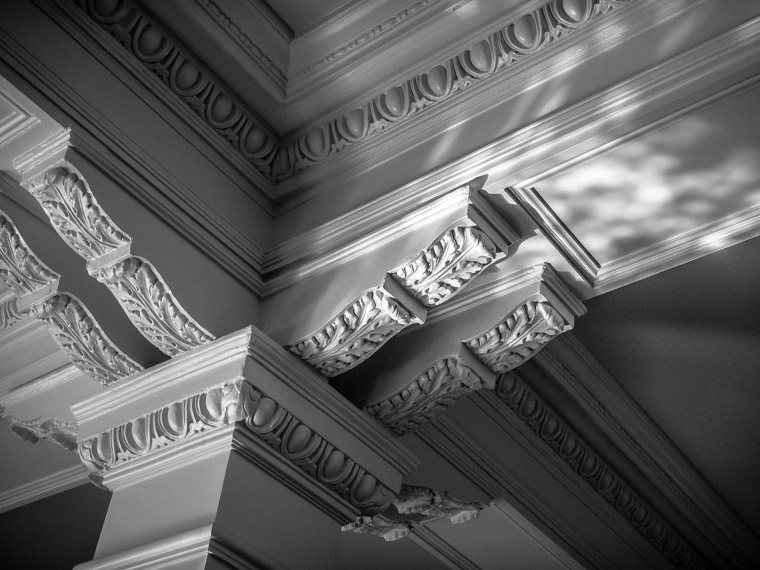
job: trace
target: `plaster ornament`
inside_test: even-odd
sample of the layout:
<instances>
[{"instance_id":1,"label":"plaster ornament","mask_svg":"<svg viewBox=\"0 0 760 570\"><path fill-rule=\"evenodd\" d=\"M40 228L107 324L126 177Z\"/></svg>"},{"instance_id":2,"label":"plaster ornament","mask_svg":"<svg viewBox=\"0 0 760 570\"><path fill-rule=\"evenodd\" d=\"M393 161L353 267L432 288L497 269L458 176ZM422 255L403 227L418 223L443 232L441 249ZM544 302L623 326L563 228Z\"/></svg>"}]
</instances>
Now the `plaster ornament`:
<instances>
[{"instance_id":1,"label":"plaster ornament","mask_svg":"<svg viewBox=\"0 0 760 570\"><path fill-rule=\"evenodd\" d=\"M380 537L387 542L398 540L407 537L411 530L411 523L404 521L395 521L380 515L375 515L371 517L365 516L357 517L356 521L342 526L341 531L346 532L348 531L360 534L372 534Z\"/></svg>"},{"instance_id":2,"label":"plaster ornament","mask_svg":"<svg viewBox=\"0 0 760 570\"><path fill-rule=\"evenodd\" d=\"M0 280L18 297L33 293L44 289L51 290L57 287L60 276L51 270L37 258L28 246L12 221L4 212L0 211Z\"/></svg>"},{"instance_id":3,"label":"plaster ornament","mask_svg":"<svg viewBox=\"0 0 760 570\"><path fill-rule=\"evenodd\" d=\"M30 315L45 322L59 345L67 354L71 362L80 370L105 386L144 368L118 349L102 330L85 306L75 297L66 293L58 293L30 307Z\"/></svg>"},{"instance_id":4,"label":"plaster ornament","mask_svg":"<svg viewBox=\"0 0 760 570\"><path fill-rule=\"evenodd\" d=\"M14 297L0 303L0 332L11 327L18 322L22 321L24 317L18 310L16 304L16 300Z\"/></svg>"},{"instance_id":5,"label":"plaster ornament","mask_svg":"<svg viewBox=\"0 0 760 570\"><path fill-rule=\"evenodd\" d=\"M106 471L134 459L145 456L179 441L189 439L198 434L220 426L231 424L243 418L241 402L241 380L214 387L113 428L79 442L78 451L80 458L89 469L95 471Z\"/></svg>"},{"instance_id":6,"label":"plaster ornament","mask_svg":"<svg viewBox=\"0 0 760 570\"><path fill-rule=\"evenodd\" d=\"M370 414L382 421L396 434L403 435L421 427L447 411L460 397L467 395L481 388L484 384L474 371L462 363L457 357L447 356L435 362L408 385L391 396L364 408Z\"/></svg>"},{"instance_id":7,"label":"plaster ornament","mask_svg":"<svg viewBox=\"0 0 760 570\"><path fill-rule=\"evenodd\" d=\"M473 226L459 225L448 230L432 244L419 253L410 261L399 268L390 272L391 277L427 308L439 305L458 292L493 262L499 253L494 243L481 231Z\"/></svg>"},{"instance_id":8,"label":"plaster ornament","mask_svg":"<svg viewBox=\"0 0 760 570\"><path fill-rule=\"evenodd\" d=\"M371 515L385 511L393 500L393 493L381 483L376 478L343 452L326 440L312 428L294 416L274 400L268 397L249 384L245 385L246 394L243 404L245 418L244 423L246 428L312 477L345 499L364 515Z\"/></svg>"},{"instance_id":9,"label":"plaster ornament","mask_svg":"<svg viewBox=\"0 0 760 570\"><path fill-rule=\"evenodd\" d=\"M99 270L95 275L98 281L106 285L119 302L129 319L142 335L164 353L173 356L211 341L216 338L198 324L180 305L161 276L147 259L135 256L130 256Z\"/></svg>"},{"instance_id":10,"label":"plaster ornament","mask_svg":"<svg viewBox=\"0 0 760 570\"><path fill-rule=\"evenodd\" d=\"M26 184L29 191L37 200L46 212L52 225L61 238L82 257L88 261L95 260L117 250L125 250L131 242L131 238L119 229L99 205L86 181L74 167L65 163L46 170L30 179Z\"/></svg>"},{"instance_id":11,"label":"plaster ornament","mask_svg":"<svg viewBox=\"0 0 760 570\"><path fill-rule=\"evenodd\" d=\"M442 496L431 488L404 485L399 493L393 501L394 506L400 514L415 514L431 518L446 518L455 525L474 519L487 506L477 502L464 502L452 497L446 492Z\"/></svg>"},{"instance_id":12,"label":"plaster ornament","mask_svg":"<svg viewBox=\"0 0 760 570\"><path fill-rule=\"evenodd\" d=\"M373 288L358 297L344 309L323 328L286 348L304 360L327 377L333 377L355 366L371 355L394 335L413 322L420 322L394 298L380 288Z\"/></svg>"},{"instance_id":13,"label":"plaster ornament","mask_svg":"<svg viewBox=\"0 0 760 570\"><path fill-rule=\"evenodd\" d=\"M58 418L51 418L43 420L41 417L29 420L24 420L11 416L7 416L3 418L10 422L10 429L15 435L23 440L33 444L43 440L60 446L69 451L74 451L77 447L77 424L74 422L67 422Z\"/></svg>"},{"instance_id":14,"label":"plaster ornament","mask_svg":"<svg viewBox=\"0 0 760 570\"><path fill-rule=\"evenodd\" d=\"M495 373L503 373L516 367L531 358L547 343L555 336L571 328L557 311L547 301L535 301L525 302L499 324L482 334L464 341L465 346Z\"/></svg>"},{"instance_id":15,"label":"plaster ornament","mask_svg":"<svg viewBox=\"0 0 760 570\"><path fill-rule=\"evenodd\" d=\"M700 557L691 546L666 523L627 482L587 445L585 441L571 430L560 417L530 390L524 381L513 371L500 376L493 392L531 431L554 451L560 458L588 484L620 515L626 520L654 547L679 569L702 570L705 566Z\"/></svg>"}]
</instances>

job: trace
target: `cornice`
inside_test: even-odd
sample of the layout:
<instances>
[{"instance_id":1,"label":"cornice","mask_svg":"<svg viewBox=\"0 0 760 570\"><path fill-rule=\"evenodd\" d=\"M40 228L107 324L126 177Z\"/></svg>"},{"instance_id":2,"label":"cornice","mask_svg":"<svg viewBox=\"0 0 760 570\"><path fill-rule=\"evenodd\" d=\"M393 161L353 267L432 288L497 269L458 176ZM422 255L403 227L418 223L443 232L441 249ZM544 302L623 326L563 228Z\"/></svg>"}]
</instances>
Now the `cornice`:
<instances>
[{"instance_id":1,"label":"cornice","mask_svg":"<svg viewBox=\"0 0 760 570\"><path fill-rule=\"evenodd\" d=\"M687 541L663 519L659 513L650 505L613 469L548 406L530 390L514 371L499 377L493 393L548 447L659 552L677 568L694 569L707 568L701 557Z\"/></svg>"},{"instance_id":2,"label":"cornice","mask_svg":"<svg viewBox=\"0 0 760 570\"><path fill-rule=\"evenodd\" d=\"M5 512L52 495L72 488L87 482L87 474L82 465L75 465L52 474L30 481L19 486L0 493L0 513Z\"/></svg>"},{"instance_id":3,"label":"cornice","mask_svg":"<svg viewBox=\"0 0 760 570\"><path fill-rule=\"evenodd\" d=\"M0 406L7 408L24 401L69 382L80 376L83 373L77 367L70 363L56 369L51 372L44 374L29 382L8 391L4 391L0 390Z\"/></svg>"},{"instance_id":4,"label":"cornice","mask_svg":"<svg viewBox=\"0 0 760 570\"><path fill-rule=\"evenodd\" d=\"M572 334L563 337L532 361L542 372L564 388L570 398L577 402L593 421L595 430L600 431L626 455L646 477L648 482L662 490L692 524L697 526L704 537L719 537L714 548L738 567L745 566L757 558L760 549L755 534L691 464L652 420Z\"/></svg>"}]
</instances>

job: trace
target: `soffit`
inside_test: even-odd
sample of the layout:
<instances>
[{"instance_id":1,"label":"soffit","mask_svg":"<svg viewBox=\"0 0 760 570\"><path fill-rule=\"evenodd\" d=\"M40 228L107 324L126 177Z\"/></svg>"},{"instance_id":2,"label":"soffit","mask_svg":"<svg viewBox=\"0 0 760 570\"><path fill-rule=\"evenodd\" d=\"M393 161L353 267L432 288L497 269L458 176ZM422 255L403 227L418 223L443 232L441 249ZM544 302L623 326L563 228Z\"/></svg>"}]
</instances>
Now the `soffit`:
<instances>
[{"instance_id":1,"label":"soffit","mask_svg":"<svg viewBox=\"0 0 760 570\"><path fill-rule=\"evenodd\" d=\"M756 484L760 463L760 418L756 411L760 390L757 379L760 375L760 306L755 300L760 281L760 270L756 261L760 256L760 238L756 238L587 301L588 314L577 323L573 333L636 401L748 524L760 535L760 492Z\"/></svg>"}]
</instances>

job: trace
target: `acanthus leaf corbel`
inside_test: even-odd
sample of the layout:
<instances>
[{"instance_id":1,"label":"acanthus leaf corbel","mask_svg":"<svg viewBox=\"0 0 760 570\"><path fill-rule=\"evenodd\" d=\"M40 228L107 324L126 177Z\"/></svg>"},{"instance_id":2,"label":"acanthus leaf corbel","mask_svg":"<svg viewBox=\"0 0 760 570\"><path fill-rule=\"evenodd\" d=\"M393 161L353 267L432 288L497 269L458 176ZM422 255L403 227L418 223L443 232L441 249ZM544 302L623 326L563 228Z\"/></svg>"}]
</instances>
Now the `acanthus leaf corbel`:
<instances>
[{"instance_id":1,"label":"acanthus leaf corbel","mask_svg":"<svg viewBox=\"0 0 760 570\"><path fill-rule=\"evenodd\" d=\"M68 135L62 144L43 143L43 148L51 147L52 158L44 158L45 150L34 153L13 165L22 173L22 184L41 205L54 229L66 244L86 261L89 273L106 285L114 295L133 324L146 339L166 354L173 356L216 338L194 320L179 303L158 271L148 260L131 254L131 237L120 229L99 204L86 180L78 170L62 158L68 143Z\"/></svg>"}]
</instances>

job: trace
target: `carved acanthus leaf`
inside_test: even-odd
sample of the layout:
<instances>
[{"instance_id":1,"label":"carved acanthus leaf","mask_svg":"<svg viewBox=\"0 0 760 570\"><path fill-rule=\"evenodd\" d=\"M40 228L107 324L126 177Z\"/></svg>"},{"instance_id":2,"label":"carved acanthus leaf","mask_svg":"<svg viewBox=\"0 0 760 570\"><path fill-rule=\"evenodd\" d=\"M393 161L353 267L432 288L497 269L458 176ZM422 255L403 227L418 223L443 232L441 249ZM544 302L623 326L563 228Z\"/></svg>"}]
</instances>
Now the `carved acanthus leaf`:
<instances>
[{"instance_id":1,"label":"carved acanthus leaf","mask_svg":"<svg viewBox=\"0 0 760 570\"><path fill-rule=\"evenodd\" d=\"M608 504L626 520L655 548L665 556L677 569L702 570L705 566L699 555L683 538L665 523L656 511L650 507L638 493L579 437L575 434L555 412L533 393L515 372L500 375L494 390L497 397L574 471L602 497Z\"/></svg>"},{"instance_id":2,"label":"carved acanthus leaf","mask_svg":"<svg viewBox=\"0 0 760 570\"><path fill-rule=\"evenodd\" d=\"M477 502L462 502L445 492L443 496L431 489L424 487L404 485L399 493L393 501L394 506L400 514L415 514L433 518L447 518L450 522L457 524L469 521L477 517L480 511L487 506Z\"/></svg>"},{"instance_id":3,"label":"carved acanthus leaf","mask_svg":"<svg viewBox=\"0 0 760 570\"><path fill-rule=\"evenodd\" d=\"M4 212L0 211L0 280L14 293L19 297L42 289L53 289L57 284L60 276L51 270L38 259L30 249L9 217Z\"/></svg>"},{"instance_id":4,"label":"carved acanthus leaf","mask_svg":"<svg viewBox=\"0 0 760 570\"><path fill-rule=\"evenodd\" d=\"M30 310L31 315L44 321L48 326L54 337L74 365L86 374L106 385L139 371L142 367L117 348L104 333L86 307L77 298L65 293L59 293L32 306Z\"/></svg>"},{"instance_id":5,"label":"carved acanthus leaf","mask_svg":"<svg viewBox=\"0 0 760 570\"><path fill-rule=\"evenodd\" d=\"M497 255L497 248L483 232L471 226L457 226L446 231L441 237L403 266L391 272L392 277L405 289L427 307L439 305L460 290L494 261Z\"/></svg>"},{"instance_id":6,"label":"carved acanthus leaf","mask_svg":"<svg viewBox=\"0 0 760 570\"><path fill-rule=\"evenodd\" d=\"M348 531L360 534L370 534L378 536L389 542L405 538L411 532L411 523L407 521L395 521L380 515L375 515L371 517L363 516L357 517L356 521L342 526L341 531L346 532Z\"/></svg>"},{"instance_id":7,"label":"carved acanthus leaf","mask_svg":"<svg viewBox=\"0 0 760 570\"><path fill-rule=\"evenodd\" d=\"M10 428L13 433L21 439L31 443L36 443L41 440L56 444L69 451L73 451L78 446L76 441L78 428L76 422L67 422L58 418L51 418L43 420L41 417L29 420L24 420L11 416L7 416L3 418L10 422Z\"/></svg>"},{"instance_id":8,"label":"carved acanthus leaf","mask_svg":"<svg viewBox=\"0 0 760 570\"><path fill-rule=\"evenodd\" d=\"M82 441L78 444L78 450L81 460L91 469L97 471L105 471L180 441L186 440L198 434L220 426L231 424L242 419L241 394L241 380L220 385L135 419Z\"/></svg>"},{"instance_id":9,"label":"carved acanthus leaf","mask_svg":"<svg viewBox=\"0 0 760 570\"><path fill-rule=\"evenodd\" d=\"M95 275L97 279L108 286L136 328L153 344L165 353L172 356L214 340L213 336L188 315L173 295L164 281L149 261L135 256L131 256L112 265L106 266Z\"/></svg>"},{"instance_id":10,"label":"carved acanthus leaf","mask_svg":"<svg viewBox=\"0 0 760 570\"><path fill-rule=\"evenodd\" d=\"M381 289L375 288L362 294L344 309L322 329L287 347L292 352L304 360L326 376L333 377L351 368L373 353L395 334L413 322L415 318L397 301Z\"/></svg>"},{"instance_id":11,"label":"carved acanthus leaf","mask_svg":"<svg viewBox=\"0 0 760 570\"><path fill-rule=\"evenodd\" d=\"M532 357L555 336L570 328L556 309L544 301L528 301L520 306L505 319L489 331L463 342L474 354L491 369L498 373L503 373L518 366Z\"/></svg>"},{"instance_id":12,"label":"carved acanthus leaf","mask_svg":"<svg viewBox=\"0 0 760 570\"><path fill-rule=\"evenodd\" d=\"M393 498L393 494L371 474L315 431L276 402L249 384L245 384L246 393L243 402L246 428L312 477L342 497L366 515L382 512L388 508Z\"/></svg>"},{"instance_id":13,"label":"carved acanthus leaf","mask_svg":"<svg viewBox=\"0 0 760 570\"><path fill-rule=\"evenodd\" d=\"M12 298L0 303L0 332L14 325L14 324L23 320L24 316L18 311L15 298Z\"/></svg>"},{"instance_id":14,"label":"carved acanthus leaf","mask_svg":"<svg viewBox=\"0 0 760 570\"><path fill-rule=\"evenodd\" d=\"M365 411L382 421L399 436L420 428L447 410L461 397L469 394L481 388L482 382L475 372L460 362L457 357L447 356L435 362L407 386L389 397L365 407Z\"/></svg>"},{"instance_id":15,"label":"carved acanthus leaf","mask_svg":"<svg viewBox=\"0 0 760 570\"><path fill-rule=\"evenodd\" d=\"M129 245L131 238L119 229L116 225L100 207L84 178L72 166L56 166L32 178L27 185L30 192L38 201L46 212L54 228L64 241L83 258L89 261L99 258L115 250Z\"/></svg>"}]
</instances>

